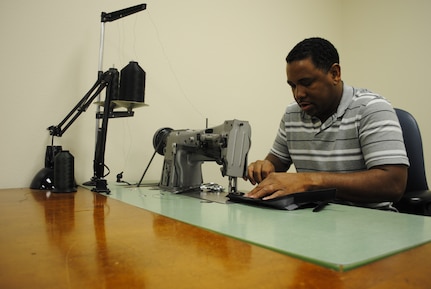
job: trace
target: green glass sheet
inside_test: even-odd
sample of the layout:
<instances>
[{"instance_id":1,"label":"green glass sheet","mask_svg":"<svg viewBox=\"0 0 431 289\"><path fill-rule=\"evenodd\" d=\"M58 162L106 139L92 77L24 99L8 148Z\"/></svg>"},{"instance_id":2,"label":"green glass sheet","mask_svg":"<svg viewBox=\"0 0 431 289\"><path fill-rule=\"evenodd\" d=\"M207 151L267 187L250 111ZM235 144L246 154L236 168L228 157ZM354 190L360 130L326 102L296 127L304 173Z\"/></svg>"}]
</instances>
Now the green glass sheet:
<instances>
[{"instance_id":1,"label":"green glass sheet","mask_svg":"<svg viewBox=\"0 0 431 289\"><path fill-rule=\"evenodd\" d=\"M215 232L292 256L336 270L345 271L423 244L431 241L431 217L426 217L332 204L317 213L312 212L312 208L292 211L277 210L250 206L242 204L213 202L180 194L175 194L144 186L138 187L110 186L111 192L110 197L147 210L156 213Z\"/></svg>"}]
</instances>

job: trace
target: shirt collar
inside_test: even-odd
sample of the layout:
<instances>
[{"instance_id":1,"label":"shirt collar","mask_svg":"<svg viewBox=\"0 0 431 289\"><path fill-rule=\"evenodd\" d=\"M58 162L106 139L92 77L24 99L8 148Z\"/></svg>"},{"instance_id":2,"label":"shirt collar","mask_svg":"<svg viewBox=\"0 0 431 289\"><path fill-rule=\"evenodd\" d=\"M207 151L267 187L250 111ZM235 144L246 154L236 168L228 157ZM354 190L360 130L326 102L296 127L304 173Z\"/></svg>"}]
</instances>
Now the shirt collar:
<instances>
[{"instance_id":1,"label":"shirt collar","mask_svg":"<svg viewBox=\"0 0 431 289\"><path fill-rule=\"evenodd\" d=\"M350 86L343 83L343 92L341 100L337 109L337 118L339 118L343 116L350 104L353 98L354 92L354 91L353 87Z\"/></svg>"}]
</instances>

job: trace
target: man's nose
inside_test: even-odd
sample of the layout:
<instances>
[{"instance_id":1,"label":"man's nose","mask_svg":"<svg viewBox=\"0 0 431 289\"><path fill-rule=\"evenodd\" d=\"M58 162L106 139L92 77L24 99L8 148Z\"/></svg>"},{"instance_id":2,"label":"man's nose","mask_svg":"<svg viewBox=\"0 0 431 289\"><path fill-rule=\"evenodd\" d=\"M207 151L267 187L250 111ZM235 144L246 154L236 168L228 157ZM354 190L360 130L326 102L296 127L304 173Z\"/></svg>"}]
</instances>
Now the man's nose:
<instances>
[{"instance_id":1,"label":"man's nose","mask_svg":"<svg viewBox=\"0 0 431 289\"><path fill-rule=\"evenodd\" d=\"M299 100L305 97L305 91L304 87L297 85L299 86L296 86L294 94L295 94L295 99L298 100Z\"/></svg>"}]
</instances>

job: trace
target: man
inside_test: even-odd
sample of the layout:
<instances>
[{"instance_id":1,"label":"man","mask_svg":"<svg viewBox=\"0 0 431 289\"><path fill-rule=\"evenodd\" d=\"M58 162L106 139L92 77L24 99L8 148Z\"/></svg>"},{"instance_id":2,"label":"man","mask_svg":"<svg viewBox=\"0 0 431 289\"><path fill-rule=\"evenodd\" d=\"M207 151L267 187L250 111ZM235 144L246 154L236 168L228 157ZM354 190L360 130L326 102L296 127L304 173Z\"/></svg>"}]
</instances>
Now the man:
<instances>
[{"instance_id":1,"label":"man","mask_svg":"<svg viewBox=\"0 0 431 289\"><path fill-rule=\"evenodd\" d=\"M337 201L341 203L377 208L390 208L391 203L399 200L405 189L409 162L406 153L399 123L393 108L384 98L367 90L354 88L342 82L338 51L330 42L321 38L308 38L297 44L286 57L286 65L287 82L291 88L295 101L286 108L274 144L266 158L250 164L248 168L248 178L253 185L259 184L247 194L247 197L269 199L297 192L327 188L337 188ZM298 173L285 173L293 163Z\"/></svg>"}]
</instances>

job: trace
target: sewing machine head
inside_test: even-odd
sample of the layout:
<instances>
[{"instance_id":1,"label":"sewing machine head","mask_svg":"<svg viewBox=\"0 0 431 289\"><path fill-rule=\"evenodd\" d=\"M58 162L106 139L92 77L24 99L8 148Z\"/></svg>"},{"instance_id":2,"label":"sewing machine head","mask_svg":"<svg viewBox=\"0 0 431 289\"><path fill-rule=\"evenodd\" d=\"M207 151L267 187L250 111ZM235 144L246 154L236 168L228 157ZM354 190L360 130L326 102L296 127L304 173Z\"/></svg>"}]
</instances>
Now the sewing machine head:
<instances>
[{"instance_id":1,"label":"sewing machine head","mask_svg":"<svg viewBox=\"0 0 431 289\"><path fill-rule=\"evenodd\" d=\"M198 189L203 182L202 171L201 164L206 161L213 161L222 166L221 169L222 176L229 176L229 192L236 192L237 186L237 178L245 176L247 167L247 156L251 143L251 127L247 121L232 120L228 120L218 126L201 130L191 130L187 129L179 130L174 130L170 128L163 128L158 130L155 134L153 140L153 146L159 154L164 155L164 162L159 187L163 189L175 192L182 192L190 190Z\"/></svg>"}]
</instances>

